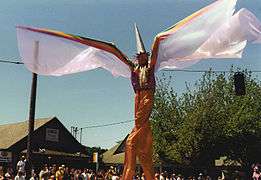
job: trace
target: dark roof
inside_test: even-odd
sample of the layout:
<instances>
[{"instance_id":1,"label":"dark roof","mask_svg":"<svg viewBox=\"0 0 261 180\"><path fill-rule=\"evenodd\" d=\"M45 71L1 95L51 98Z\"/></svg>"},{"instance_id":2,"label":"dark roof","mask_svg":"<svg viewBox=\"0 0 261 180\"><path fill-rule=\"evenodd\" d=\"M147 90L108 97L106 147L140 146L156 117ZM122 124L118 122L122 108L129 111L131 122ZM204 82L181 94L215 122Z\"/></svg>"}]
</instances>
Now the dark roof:
<instances>
[{"instance_id":1,"label":"dark roof","mask_svg":"<svg viewBox=\"0 0 261 180\"><path fill-rule=\"evenodd\" d=\"M116 145L104 153L103 152L102 161L106 164L123 164L124 162L125 155L124 153L124 149L125 143L127 139L128 135L127 135L124 140L120 142ZM137 165L138 164L140 164L138 160L138 157L136 160Z\"/></svg>"},{"instance_id":2,"label":"dark roof","mask_svg":"<svg viewBox=\"0 0 261 180\"><path fill-rule=\"evenodd\" d=\"M28 130L28 119L27 121L16 123L10 124L0 125L0 132L1 136L0 141L0 149L7 149L11 146L16 143L20 140L27 136ZM35 130L42 126L48 122L54 119L56 117L53 117L49 118L45 118L37 119L35 120L34 129Z\"/></svg>"},{"instance_id":3,"label":"dark roof","mask_svg":"<svg viewBox=\"0 0 261 180\"><path fill-rule=\"evenodd\" d=\"M125 151L125 143L129 135L130 134L128 134L123 141L119 141L118 143L119 145L115 151L114 151L113 155L117 155L118 154L126 152Z\"/></svg>"},{"instance_id":4,"label":"dark roof","mask_svg":"<svg viewBox=\"0 0 261 180\"><path fill-rule=\"evenodd\" d=\"M104 153L103 154L102 161L106 164L123 164L124 162L124 153L119 153L114 155L115 152L121 144L122 143L120 143L116 145Z\"/></svg>"}]
</instances>

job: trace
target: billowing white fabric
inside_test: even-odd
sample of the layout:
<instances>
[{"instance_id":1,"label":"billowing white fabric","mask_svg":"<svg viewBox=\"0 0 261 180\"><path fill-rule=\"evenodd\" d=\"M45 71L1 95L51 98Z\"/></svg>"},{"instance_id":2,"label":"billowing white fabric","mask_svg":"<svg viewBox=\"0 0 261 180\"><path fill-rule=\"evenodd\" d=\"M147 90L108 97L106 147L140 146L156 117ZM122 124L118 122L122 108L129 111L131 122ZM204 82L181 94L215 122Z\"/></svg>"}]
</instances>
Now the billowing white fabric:
<instances>
[{"instance_id":1,"label":"billowing white fabric","mask_svg":"<svg viewBox=\"0 0 261 180\"><path fill-rule=\"evenodd\" d=\"M236 0L219 0L212 4L209 9L199 16L196 17L183 26L180 27L165 39L160 42L156 67L159 69L171 69L188 67L202 59L211 58L240 58L247 41L257 43L261 43L261 34L260 36L261 27L260 23L256 17L252 13L245 9L241 9L237 14L233 15Z\"/></svg>"},{"instance_id":2,"label":"billowing white fabric","mask_svg":"<svg viewBox=\"0 0 261 180\"><path fill-rule=\"evenodd\" d=\"M247 42L261 43L261 24L255 16L251 12L246 9L242 9L233 16L231 18L228 22L223 25L214 33L211 36L195 53L190 56L183 58L182 61L197 59L216 58L241 58L242 54Z\"/></svg>"},{"instance_id":3,"label":"billowing white fabric","mask_svg":"<svg viewBox=\"0 0 261 180\"><path fill-rule=\"evenodd\" d=\"M188 17L188 20L185 19L179 23L184 24L172 33L165 39L160 42L159 46L157 62L156 67L160 69L167 68L182 68L190 65L198 61L197 60L184 62L177 61L177 59L181 59L190 55L194 53L221 25L228 21L233 14L237 0L218 0L212 4L200 10L200 14L195 13L190 17ZM174 30L177 27L173 27ZM178 23L176 26L180 25Z\"/></svg>"},{"instance_id":4,"label":"billowing white fabric","mask_svg":"<svg viewBox=\"0 0 261 180\"><path fill-rule=\"evenodd\" d=\"M17 28L17 32L18 46L20 54L25 65L29 70L35 73L42 75L50 75L57 76L74 73L90 70L101 67L111 72L115 76L121 76L129 78L130 76L130 70L128 66L120 60L113 54L108 52L101 49L96 48L64 38L50 35L42 33L36 32L21 28ZM34 57L34 44L38 41L39 43L39 53L37 58Z\"/></svg>"},{"instance_id":5,"label":"billowing white fabric","mask_svg":"<svg viewBox=\"0 0 261 180\"><path fill-rule=\"evenodd\" d=\"M155 70L165 69L166 68L171 69L188 67L202 59L211 58L240 58L247 42L261 43L261 23L252 13L245 9L242 9L233 16L234 10L237 0L218 0L186 18L168 30L157 35L159 42L155 41L154 46L159 48L153 48L152 55L156 54L156 66ZM43 33L32 31L22 28L17 28L18 47L23 61L29 70L38 74L45 75L53 75L57 76L90 70L101 67L109 71L115 76L121 76L129 78L131 73L129 67L114 54L107 51L64 38L50 35ZM37 58L34 57L34 46L35 42L39 42L39 54ZM153 57L153 64L155 62Z\"/></svg>"}]
</instances>

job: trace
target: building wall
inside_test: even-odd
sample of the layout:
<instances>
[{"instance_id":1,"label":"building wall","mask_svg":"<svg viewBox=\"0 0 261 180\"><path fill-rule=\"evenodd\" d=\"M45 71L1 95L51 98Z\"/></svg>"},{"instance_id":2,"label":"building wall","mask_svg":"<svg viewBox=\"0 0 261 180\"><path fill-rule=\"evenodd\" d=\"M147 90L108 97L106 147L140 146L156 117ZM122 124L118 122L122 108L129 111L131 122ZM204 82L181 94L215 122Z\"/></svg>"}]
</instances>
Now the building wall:
<instances>
[{"instance_id":1,"label":"building wall","mask_svg":"<svg viewBox=\"0 0 261 180\"><path fill-rule=\"evenodd\" d=\"M38 151L41 149L45 149L63 152L72 153L80 152L84 152L84 148L71 134L63 125L58 119L54 118L41 127L34 131L32 138L32 148L34 151ZM16 164L19 160L21 152L27 149L27 137L25 137L19 141L8 149L12 152L12 163L14 169Z\"/></svg>"}]
</instances>

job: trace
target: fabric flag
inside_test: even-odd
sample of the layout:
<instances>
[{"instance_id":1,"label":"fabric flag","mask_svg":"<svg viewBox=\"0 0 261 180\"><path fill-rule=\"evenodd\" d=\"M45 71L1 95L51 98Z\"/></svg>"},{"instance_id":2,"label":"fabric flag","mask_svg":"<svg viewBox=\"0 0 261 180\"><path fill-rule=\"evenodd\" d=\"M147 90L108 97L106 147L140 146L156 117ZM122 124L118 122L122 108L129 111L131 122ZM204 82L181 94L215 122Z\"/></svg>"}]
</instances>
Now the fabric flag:
<instances>
[{"instance_id":1,"label":"fabric flag","mask_svg":"<svg viewBox=\"0 0 261 180\"><path fill-rule=\"evenodd\" d=\"M182 68L192 65L202 59L209 58L240 58L247 41L256 42L260 42L261 36L260 32L261 30L260 23L256 17L252 13L245 9L241 10L233 16L234 10L237 0L217 0L217 1L186 18L162 33L160 33L155 37L152 54L152 61L151 63L156 65L156 70Z\"/></svg>"},{"instance_id":2,"label":"fabric flag","mask_svg":"<svg viewBox=\"0 0 261 180\"><path fill-rule=\"evenodd\" d=\"M39 29L35 28L18 26L17 31L18 46L21 58L27 68L34 73L42 75L52 75L57 76L91 70L97 68L103 68L111 72L115 76L130 77L130 64L125 55L111 43L104 42L78 36L67 34L61 32L44 29ZM38 44L37 57L35 51L35 44Z\"/></svg>"}]
</instances>

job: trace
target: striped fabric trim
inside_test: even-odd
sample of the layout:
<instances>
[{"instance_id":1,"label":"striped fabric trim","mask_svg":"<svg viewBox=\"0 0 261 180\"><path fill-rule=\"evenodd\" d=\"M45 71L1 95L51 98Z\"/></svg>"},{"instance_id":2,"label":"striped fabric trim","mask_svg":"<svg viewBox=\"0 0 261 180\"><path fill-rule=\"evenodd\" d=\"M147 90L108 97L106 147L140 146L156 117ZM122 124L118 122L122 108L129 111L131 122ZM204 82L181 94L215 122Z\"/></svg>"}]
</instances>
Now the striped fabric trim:
<instances>
[{"instance_id":1,"label":"striped fabric trim","mask_svg":"<svg viewBox=\"0 0 261 180\"><path fill-rule=\"evenodd\" d=\"M217 1L199 10L182 20L177 23L164 31L156 35L156 36L153 43L152 48L151 62L151 66L155 66L157 60L158 54L158 50L160 41L164 40L165 39L171 34L177 31L181 28L189 24L191 21L200 16L204 13L206 12L218 3L220 1Z\"/></svg>"},{"instance_id":2,"label":"striped fabric trim","mask_svg":"<svg viewBox=\"0 0 261 180\"><path fill-rule=\"evenodd\" d=\"M185 18L174 25L170 27L164 31L158 34L157 36L163 36L168 35L175 32L182 27L186 26L190 22L197 17L208 11L208 10L213 7L211 6L217 5L215 4L219 1L217 1L212 4L209 4L211 5L205 7Z\"/></svg>"},{"instance_id":3,"label":"striped fabric trim","mask_svg":"<svg viewBox=\"0 0 261 180\"><path fill-rule=\"evenodd\" d=\"M119 58L122 62L129 66L131 66L130 62L128 60L127 56L124 55L114 44L107 42L105 42L89 38L79 36L71 34L67 34L63 32L53 30L45 29L41 29L28 27L22 26L17 26L17 28L23 29L39 33L41 33L45 34L62 38L70 40L89 46L106 51L114 55Z\"/></svg>"}]
</instances>

